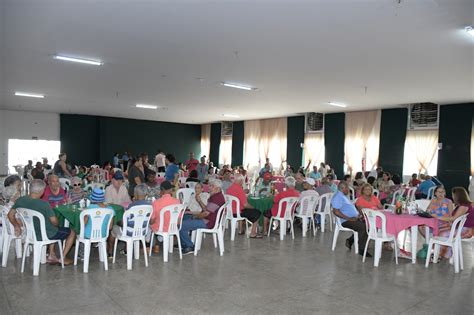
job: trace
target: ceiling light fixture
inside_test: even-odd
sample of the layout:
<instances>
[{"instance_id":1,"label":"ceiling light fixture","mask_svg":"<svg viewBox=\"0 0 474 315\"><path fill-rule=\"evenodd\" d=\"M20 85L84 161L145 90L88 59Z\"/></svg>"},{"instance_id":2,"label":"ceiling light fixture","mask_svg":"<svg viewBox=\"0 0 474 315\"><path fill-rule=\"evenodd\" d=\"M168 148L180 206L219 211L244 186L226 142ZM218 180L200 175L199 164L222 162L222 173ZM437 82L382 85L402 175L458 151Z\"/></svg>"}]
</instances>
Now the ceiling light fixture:
<instances>
[{"instance_id":1,"label":"ceiling light fixture","mask_svg":"<svg viewBox=\"0 0 474 315\"><path fill-rule=\"evenodd\" d=\"M221 82L221 85L228 87L240 89L246 90L248 91L257 90L257 88L255 88L248 86L238 84L234 83L225 82Z\"/></svg>"},{"instance_id":2,"label":"ceiling light fixture","mask_svg":"<svg viewBox=\"0 0 474 315\"><path fill-rule=\"evenodd\" d=\"M331 102L326 103L332 106L341 107L345 108L346 106L347 108L347 105L342 103L335 102L329 101Z\"/></svg>"},{"instance_id":3,"label":"ceiling light fixture","mask_svg":"<svg viewBox=\"0 0 474 315\"><path fill-rule=\"evenodd\" d=\"M103 62L101 61L84 59L71 57L59 55L54 55L54 59L72 62L78 63L82 63L87 64L94 65L98 66L103 65Z\"/></svg>"},{"instance_id":4,"label":"ceiling light fixture","mask_svg":"<svg viewBox=\"0 0 474 315\"><path fill-rule=\"evenodd\" d=\"M137 109L138 108L151 109L158 109L158 106L156 105L140 104L136 104Z\"/></svg>"},{"instance_id":5,"label":"ceiling light fixture","mask_svg":"<svg viewBox=\"0 0 474 315\"><path fill-rule=\"evenodd\" d=\"M225 117L230 118L239 118L240 116L236 114L224 114L221 116Z\"/></svg>"},{"instance_id":6,"label":"ceiling light fixture","mask_svg":"<svg viewBox=\"0 0 474 315\"><path fill-rule=\"evenodd\" d=\"M30 93L24 92L15 92L16 97L17 96L20 96L36 98L44 98L45 96L41 94Z\"/></svg>"},{"instance_id":7,"label":"ceiling light fixture","mask_svg":"<svg viewBox=\"0 0 474 315\"><path fill-rule=\"evenodd\" d=\"M472 26L466 26L465 29L466 32L472 36L474 36L474 30Z\"/></svg>"}]
</instances>

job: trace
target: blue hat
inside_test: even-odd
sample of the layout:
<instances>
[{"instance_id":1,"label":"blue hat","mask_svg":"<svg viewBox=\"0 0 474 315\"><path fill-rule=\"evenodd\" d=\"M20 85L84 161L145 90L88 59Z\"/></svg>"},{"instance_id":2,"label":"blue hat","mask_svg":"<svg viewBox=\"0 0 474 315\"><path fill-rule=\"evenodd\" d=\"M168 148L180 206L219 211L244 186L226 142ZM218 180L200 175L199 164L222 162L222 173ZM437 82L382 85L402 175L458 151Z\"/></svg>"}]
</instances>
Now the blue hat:
<instances>
[{"instance_id":1,"label":"blue hat","mask_svg":"<svg viewBox=\"0 0 474 315\"><path fill-rule=\"evenodd\" d=\"M114 173L113 178L113 179L118 180L124 180L124 177L121 171L118 171Z\"/></svg>"},{"instance_id":2,"label":"blue hat","mask_svg":"<svg viewBox=\"0 0 474 315\"><path fill-rule=\"evenodd\" d=\"M105 194L103 190L99 188L94 188L91 194L89 199L90 199L92 203L97 203L104 202L105 200Z\"/></svg>"}]
</instances>

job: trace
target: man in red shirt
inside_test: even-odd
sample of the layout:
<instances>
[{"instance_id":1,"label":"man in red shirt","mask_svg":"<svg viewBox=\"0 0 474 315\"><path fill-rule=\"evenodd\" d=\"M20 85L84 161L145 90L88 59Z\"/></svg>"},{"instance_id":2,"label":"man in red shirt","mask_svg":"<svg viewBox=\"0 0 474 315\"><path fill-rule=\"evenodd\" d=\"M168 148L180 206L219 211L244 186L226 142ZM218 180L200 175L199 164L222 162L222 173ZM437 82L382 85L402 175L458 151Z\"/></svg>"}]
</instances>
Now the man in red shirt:
<instances>
[{"instance_id":1,"label":"man in red shirt","mask_svg":"<svg viewBox=\"0 0 474 315\"><path fill-rule=\"evenodd\" d=\"M189 157L189 161L188 159L185 163L187 172L188 171L189 172L193 170L196 170L199 163L199 162L196 158L195 160L194 153L192 152L190 152Z\"/></svg>"},{"instance_id":2,"label":"man in red shirt","mask_svg":"<svg viewBox=\"0 0 474 315\"><path fill-rule=\"evenodd\" d=\"M226 194L233 196L239 199L240 209L240 216L245 218L249 220L252 224L250 235L250 238L262 238L262 236L257 233L258 221L260 217L260 211L252 207L247 201L247 197L244 191L242 186L244 182L244 177L239 174L235 176L234 181L231 185L227 190ZM236 203L232 203L232 209L234 217L238 216L237 215L237 207ZM239 231L242 231L243 227L243 221L240 221ZM244 233L239 232L240 235Z\"/></svg>"},{"instance_id":3,"label":"man in red shirt","mask_svg":"<svg viewBox=\"0 0 474 315\"><path fill-rule=\"evenodd\" d=\"M274 197L274 201L272 209L269 210L264 213L264 233L267 233L268 230L269 220L272 216L277 216L278 212L279 203L283 198L292 197L299 197L300 194L295 188L296 181L294 177L290 176L285 178L285 183L286 189L278 194ZM282 217L285 215L283 210L280 215ZM283 205L284 210L286 205Z\"/></svg>"}]
</instances>

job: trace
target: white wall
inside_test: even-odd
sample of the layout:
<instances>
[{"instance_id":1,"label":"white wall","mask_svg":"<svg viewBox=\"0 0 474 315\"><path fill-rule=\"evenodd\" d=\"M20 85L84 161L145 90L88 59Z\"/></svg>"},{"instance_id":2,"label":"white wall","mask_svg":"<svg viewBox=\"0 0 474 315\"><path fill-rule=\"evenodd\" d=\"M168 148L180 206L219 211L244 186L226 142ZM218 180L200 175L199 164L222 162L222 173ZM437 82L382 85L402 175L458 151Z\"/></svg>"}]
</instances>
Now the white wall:
<instances>
[{"instance_id":1,"label":"white wall","mask_svg":"<svg viewBox=\"0 0 474 315\"><path fill-rule=\"evenodd\" d=\"M60 140L60 121L59 114L22 111L18 111L0 110L0 174L7 174L8 152L8 139L32 139L32 137L36 137L41 140ZM25 157L25 165L26 163L29 157Z\"/></svg>"}]
</instances>

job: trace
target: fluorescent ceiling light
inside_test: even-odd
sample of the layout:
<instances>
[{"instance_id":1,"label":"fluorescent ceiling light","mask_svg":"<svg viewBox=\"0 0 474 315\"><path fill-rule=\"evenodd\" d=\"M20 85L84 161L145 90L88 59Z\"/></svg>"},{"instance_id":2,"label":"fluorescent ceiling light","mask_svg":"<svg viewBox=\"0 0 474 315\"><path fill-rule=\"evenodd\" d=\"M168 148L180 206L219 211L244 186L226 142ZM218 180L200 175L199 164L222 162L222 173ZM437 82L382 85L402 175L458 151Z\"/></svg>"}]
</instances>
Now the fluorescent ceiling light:
<instances>
[{"instance_id":1,"label":"fluorescent ceiling light","mask_svg":"<svg viewBox=\"0 0 474 315\"><path fill-rule=\"evenodd\" d=\"M466 28L465 26L465 31L472 36L474 36L474 30L472 26L467 26Z\"/></svg>"},{"instance_id":2,"label":"fluorescent ceiling light","mask_svg":"<svg viewBox=\"0 0 474 315\"><path fill-rule=\"evenodd\" d=\"M101 61L92 60L77 58L59 55L55 55L54 58L55 59L72 62L81 63L100 66L104 63Z\"/></svg>"},{"instance_id":3,"label":"fluorescent ceiling light","mask_svg":"<svg viewBox=\"0 0 474 315\"><path fill-rule=\"evenodd\" d=\"M158 109L158 106L156 105L140 104L136 104L137 109L138 108L151 109Z\"/></svg>"},{"instance_id":4,"label":"fluorescent ceiling light","mask_svg":"<svg viewBox=\"0 0 474 315\"><path fill-rule=\"evenodd\" d=\"M224 86L234 88L246 90L251 91L251 90L255 90L258 88L255 88L248 86L237 84L236 83L222 82L221 84Z\"/></svg>"},{"instance_id":5,"label":"fluorescent ceiling light","mask_svg":"<svg viewBox=\"0 0 474 315\"><path fill-rule=\"evenodd\" d=\"M17 96L20 96L36 98L44 98L45 96L41 94L30 93L22 92L15 92L16 97Z\"/></svg>"},{"instance_id":6,"label":"fluorescent ceiling light","mask_svg":"<svg viewBox=\"0 0 474 315\"><path fill-rule=\"evenodd\" d=\"M236 114L223 114L224 117L231 118L239 118L240 116Z\"/></svg>"},{"instance_id":7,"label":"fluorescent ceiling light","mask_svg":"<svg viewBox=\"0 0 474 315\"><path fill-rule=\"evenodd\" d=\"M326 103L332 106L341 107L345 108L347 105L345 104L340 103L336 102L335 102L329 101L331 102Z\"/></svg>"}]
</instances>

